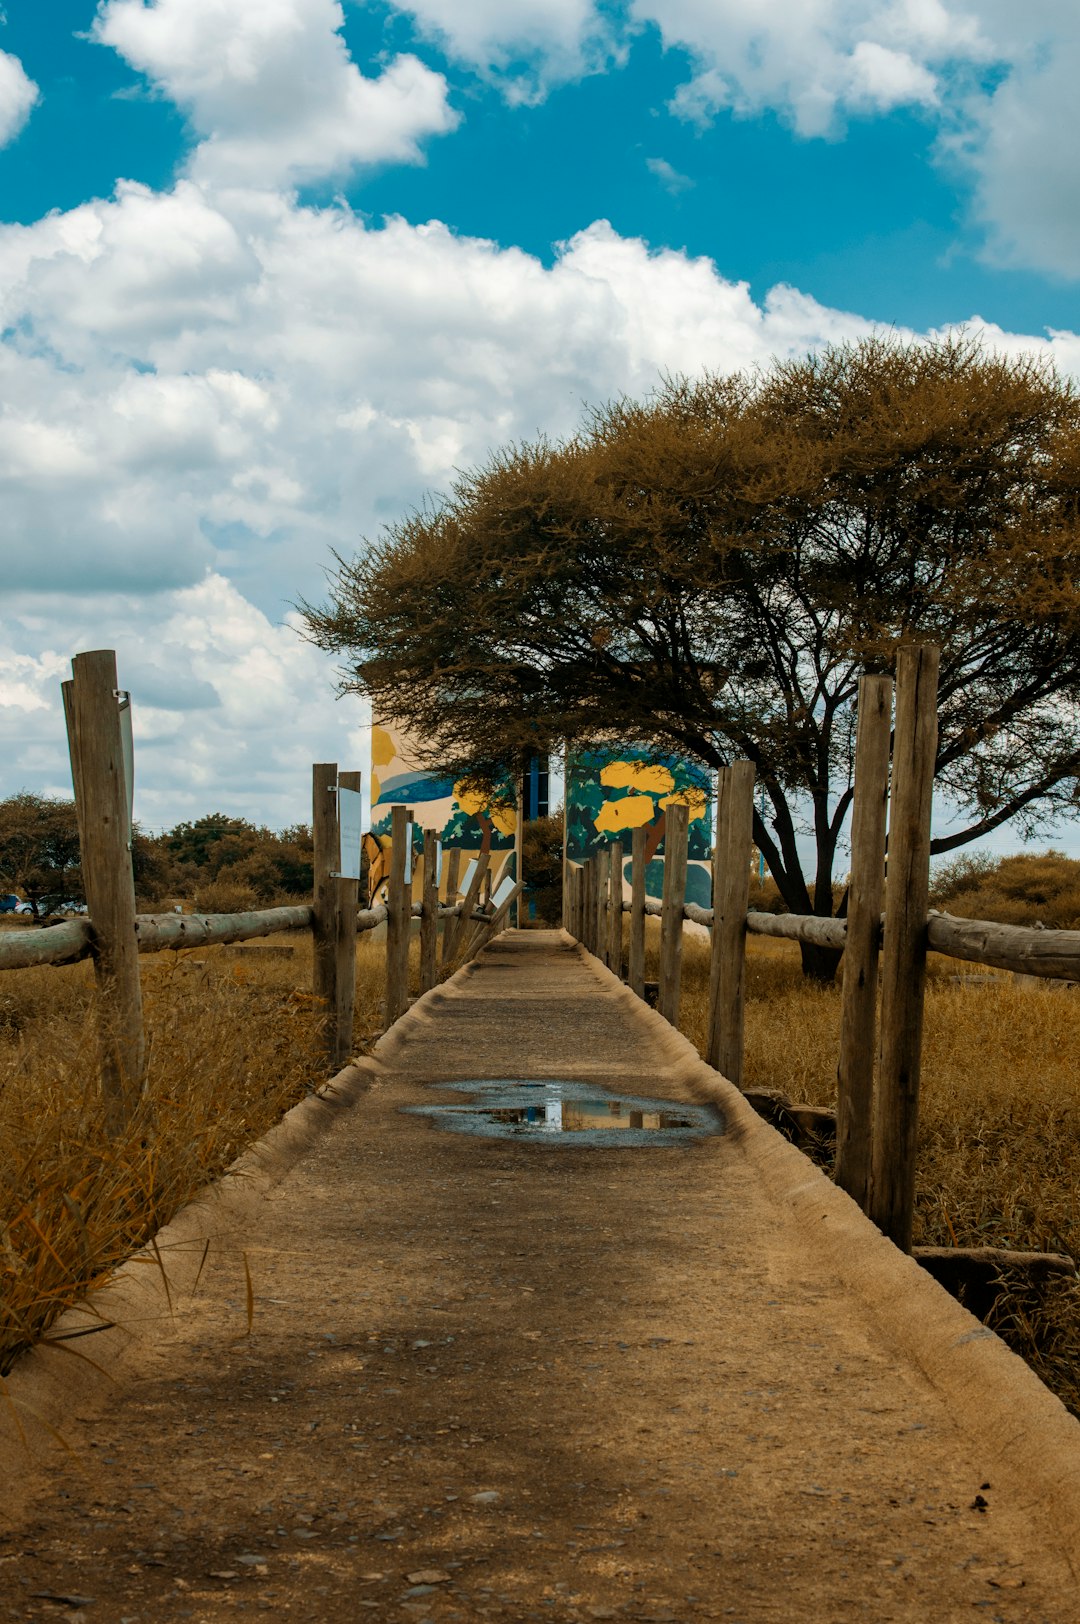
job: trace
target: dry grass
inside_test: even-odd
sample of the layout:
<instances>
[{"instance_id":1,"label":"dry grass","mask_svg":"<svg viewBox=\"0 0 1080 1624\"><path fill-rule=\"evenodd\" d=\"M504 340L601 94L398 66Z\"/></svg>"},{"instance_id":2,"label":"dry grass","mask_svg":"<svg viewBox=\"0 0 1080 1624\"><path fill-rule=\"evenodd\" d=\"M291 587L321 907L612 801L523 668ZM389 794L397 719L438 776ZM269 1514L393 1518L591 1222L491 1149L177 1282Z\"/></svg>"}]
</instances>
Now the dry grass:
<instances>
[{"instance_id":1,"label":"dry grass","mask_svg":"<svg viewBox=\"0 0 1080 1624\"><path fill-rule=\"evenodd\" d=\"M226 948L147 956L142 962L148 1065L146 1107L119 1142L106 1133L96 1079L92 969L87 965L5 972L0 983L0 1374L76 1297L107 1278L115 1267L323 1078L318 1039L320 1015L311 996L311 939L298 932L252 946L240 957ZM383 945L362 937L358 945L357 1038L380 1025L384 958Z\"/></svg>"},{"instance_id":2,"label":"dry grass","mask_svg":"<svg viewBox=\"0 0 1080 1624\"><path fill-rule=\"evenodd\" d=\"M1063 1251L1080 1260L1080 992L1047 982L1030 988L1002 974L981 985L955 980L973 967L933 956L926 999L915 1244L1004 1247L1009 1249ZM835 1105L841 991L803 982L797 945L753 937L748 942L745 1087L780 1088L800 1103ZM1033 1297L1013 1288L1000 1299L993 1324L1076 1414L1080 1415L1080 1287L1062 1282ZM708 944L686 938L681 1027L700 1050L704 1045L708 997Z\"/></svg>"}]
</instances>

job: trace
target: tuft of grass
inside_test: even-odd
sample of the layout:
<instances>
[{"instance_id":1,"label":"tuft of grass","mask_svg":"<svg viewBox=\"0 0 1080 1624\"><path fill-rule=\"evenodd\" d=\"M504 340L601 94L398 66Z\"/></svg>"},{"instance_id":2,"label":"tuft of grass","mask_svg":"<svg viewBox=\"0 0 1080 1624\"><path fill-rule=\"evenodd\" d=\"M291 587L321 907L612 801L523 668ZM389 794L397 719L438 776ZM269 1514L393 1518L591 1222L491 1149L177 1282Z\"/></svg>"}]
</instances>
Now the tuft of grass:
<instances>
[{"instance_id":1,"label":"tuft of grass","mask_svg":"<svg viewBox=\"0 0 1080 1624\"><path fill-rule=\"evenodd\" d=\"M141 962L147 1047L147 1085L143 1106L120 1139L107 1134L97 1078L93 973L88 964L7 972L0 979L0 1366L3 1375L20 1352L41 1338L59 1312L114 1273L116 1267L307 1093L319 1087L327 1075L319 1041L323 1015L311 995L311 938L299 932L265 941L280 952L261 954L257 943L240 957L224 947L148 956ZM358 1049L381 1025L385 947L362 936L358 943L356 1035Z\"/></svg>"}]
</instances>

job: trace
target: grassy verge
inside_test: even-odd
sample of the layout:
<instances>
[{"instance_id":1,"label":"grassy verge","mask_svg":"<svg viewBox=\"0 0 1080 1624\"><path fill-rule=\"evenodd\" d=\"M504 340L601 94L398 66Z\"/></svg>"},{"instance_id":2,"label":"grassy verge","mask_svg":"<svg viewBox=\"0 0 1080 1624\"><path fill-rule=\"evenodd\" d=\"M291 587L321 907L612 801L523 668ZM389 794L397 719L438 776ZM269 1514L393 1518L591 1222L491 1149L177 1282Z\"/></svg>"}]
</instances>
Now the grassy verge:
<instances>
[{"instance_id":1,"label":"grassy verge","mask_svg":"<svg viewBox=\"0 0 1080 1624\"><path fill-rule=\"evenodd\" d=\"M1080 1260L1080 1003L1080 993L1049 982L1030 988L999 974L982 984L956 978L972 973L972 966L934 956L930 962L926 1007L915 1228L915 1244L1001 1247L1065 1252ZM748 944L745 1086L780 1088L802 1103L835 1105L841 990L804 983L796 945L752 937ZM1080 1288L1064 1281L1035 1296L1012 1288L1001 1297L990 1322L1080 1417ZM708 998L708 944L687 936L680 1025L700 1050L704 1046Z\"/></svg>"},{"instance_id":2,"label":"grassy verge","mask_svg":"<svg viewBox=\"0 0 1080 1624\"><path fill-rule=\"evenodd\" d=\"M0 981L0 1373L43 1333L61 1310L99 1282L323 1078L318 1041L319 1014L310 995L311 943L300 932L251 946L242 956L226 948L148 956L141 962L148 1050L146 1106L120 1141L106 1134L98 1091L92 972L88 964L4 973ZM357 1040L378 1029L385 947L362 937L358 945Z\"/></svg>"}]
</instances>

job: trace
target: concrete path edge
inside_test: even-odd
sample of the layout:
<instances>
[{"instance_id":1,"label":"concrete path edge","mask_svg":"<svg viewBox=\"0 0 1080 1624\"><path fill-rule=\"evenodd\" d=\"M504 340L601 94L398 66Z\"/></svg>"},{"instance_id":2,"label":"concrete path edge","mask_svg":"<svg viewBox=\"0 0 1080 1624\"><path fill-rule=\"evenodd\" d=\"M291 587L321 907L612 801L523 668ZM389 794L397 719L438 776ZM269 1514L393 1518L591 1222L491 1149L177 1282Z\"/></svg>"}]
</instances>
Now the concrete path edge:
<instances>
[{"instance_id":1,"label":"concrete path edge","mask_svg":"<svg viewBox=\"0 0 1080 1624\"><path fill-rule=\"evenodd\" d=\"M670 1057L677 1081L697 1101L714 1105L726 1120L727 1134L758 1173L770 1197L795 1215L806 1241L853 1296L866 1305L893 1345L905 1353L946 1401L958 1425L987 1448L986 1478L994 1488L1006 1487L1015 1501L1037 1517L1060 1548L1074 1576L1080 1577L1080 1424L1019 1356L974 1317L909 1256L895 1247L829 1177L754 1111L733 1083L706 1064L689 1040L579 944L575 944L602 986L648 1020Z\"/></svg>"},{"instance_id":2,"label":"concrete path edge","mask_svg":"<svg viewBox=\"0 0 1080 1624\"><path fill-rule=\"evenodd\" d=\"M379 1070L379 1053L390 1041L399 1041L410 1024L427 1019L427 1006L440 1000L474 966L467 964L446 982L421 997L373 1047L373 1052L352 1062L286 1113L279 1123L245 1149L217 1180L205 1187L101 1285L57 1317L43 1340L20 1356L6 1377L0 1377L0 1458L7 1513L12 1513L11 1494L24 1498L23 1469L44 1450L70 1446L63 1430L74 1414L94 1412L104 1405L149 1345L173 1333L196 1301L199 1280L211 1249L231 1246L262 1200L366 1093ZM243 1248L237 1254L239 1277L243 1281ZM238 1320L237 1336L246 1331L246 1315Z\"/></svg>"}]
</instances>

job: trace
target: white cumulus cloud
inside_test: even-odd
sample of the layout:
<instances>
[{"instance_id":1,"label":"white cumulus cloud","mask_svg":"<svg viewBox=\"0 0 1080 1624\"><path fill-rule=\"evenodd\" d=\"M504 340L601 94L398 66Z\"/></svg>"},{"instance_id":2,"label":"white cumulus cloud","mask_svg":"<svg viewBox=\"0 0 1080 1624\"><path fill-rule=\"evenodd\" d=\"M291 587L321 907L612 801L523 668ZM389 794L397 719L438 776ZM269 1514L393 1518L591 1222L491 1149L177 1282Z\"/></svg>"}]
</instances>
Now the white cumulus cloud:
<instances>
[{"instance_id":1,"label":"white cumulus cloud","mask_svg":"<svg viewBox=\"0 0 1080 1624\"><path fill-rule=\"evenodd\" d=\"M345 18L337 0L131 0L104 0L94 26L94 38L111 47L187 113L200 140L192 161L193 174L222 183L287 184L342 173L359 164L420 161L422 140L452 131L459 119L448 103L446 79L411 55L397 56L377 78L366 78L351 60L339 31Z\"/></svg>"},{"instance_id":2,"label":"white cumulus cloud","mask_svg":"<svg viewBox=\"0 0 1080 1624\"><path fill-rule=\"evenodd\" d=\"M7 145L16 137L24 126L39 98L39 87L30 79L18 58L11 54L0 52L0 147Z\"/></svg>"}]
</instances>

